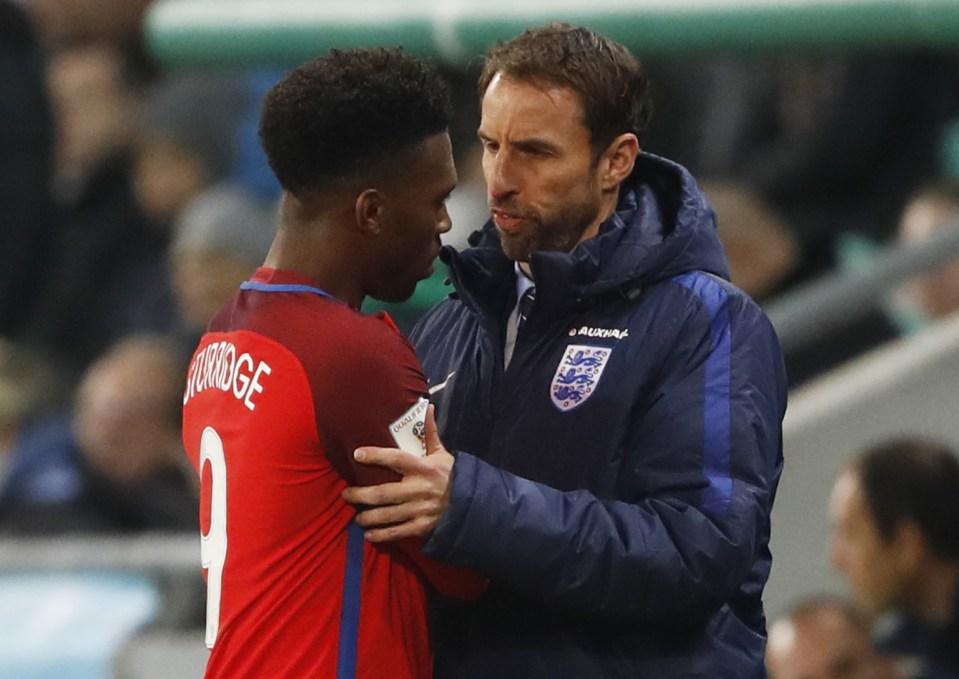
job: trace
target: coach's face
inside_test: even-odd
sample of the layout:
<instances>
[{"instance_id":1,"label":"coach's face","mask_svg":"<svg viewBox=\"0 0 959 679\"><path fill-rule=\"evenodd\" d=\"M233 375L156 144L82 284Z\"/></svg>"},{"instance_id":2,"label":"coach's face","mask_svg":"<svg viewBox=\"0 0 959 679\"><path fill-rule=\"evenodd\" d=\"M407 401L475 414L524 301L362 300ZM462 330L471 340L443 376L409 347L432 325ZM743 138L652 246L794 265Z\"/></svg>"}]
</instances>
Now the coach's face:
<instances>
[{"instance_id":1,"label":"coach's face","mask_svg":"<svg viewBox=\"0 0 959 679\"><path fill-rule=\"evenodd\" d=\"M579 243L596 234L601 223L614 209L620 183L629 171L611 164L623 160L613 155L620 150L617 143L595 158L591 145L580 95L569 87L527 82L497 74L483 95L481 124L477 133L483 146L483 167L492 217L506 255L515 261L528 261L531 253L540 250L570 251ZM638 148L633 135L629 135L634 149L628 170Z\"/></svg>"},{"instance_id":2,"label":"coach's face","mask_svg":"<svg viewBox=\"0 0 959 679\"><path fill-rule=\"evenodd\" d=\"M418 282L432 275L434 264L441 247L441 235L449 231L452 224L445 204L455 186L457 179L449 136L446 132L426 138L418 147L403 155L390 179L381 185L382 203L382 230L378 238L378 263L377 270L367 292L373 298L389 302L404 301L412 295Z\"/></svg>"}]
</instances>

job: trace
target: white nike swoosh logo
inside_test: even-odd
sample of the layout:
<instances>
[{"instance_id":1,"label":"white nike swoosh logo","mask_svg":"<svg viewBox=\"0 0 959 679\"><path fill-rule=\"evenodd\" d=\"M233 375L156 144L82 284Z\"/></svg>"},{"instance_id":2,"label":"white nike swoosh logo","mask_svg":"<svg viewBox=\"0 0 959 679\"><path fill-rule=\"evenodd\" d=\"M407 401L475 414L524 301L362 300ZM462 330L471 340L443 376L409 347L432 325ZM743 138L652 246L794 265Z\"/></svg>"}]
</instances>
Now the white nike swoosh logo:
<instances>
[{"instance_id":1,"label":"white nike swoosh logo","mask_svg":"<svg viewBox=\"0 0 959 679\"><path fill-rule=\"evenodd\" d=\"M456 371L452 371L443 382L429 388L429 394L431 395L445 388L450 380L456 373Z\"/></svg>"}]
</instances>

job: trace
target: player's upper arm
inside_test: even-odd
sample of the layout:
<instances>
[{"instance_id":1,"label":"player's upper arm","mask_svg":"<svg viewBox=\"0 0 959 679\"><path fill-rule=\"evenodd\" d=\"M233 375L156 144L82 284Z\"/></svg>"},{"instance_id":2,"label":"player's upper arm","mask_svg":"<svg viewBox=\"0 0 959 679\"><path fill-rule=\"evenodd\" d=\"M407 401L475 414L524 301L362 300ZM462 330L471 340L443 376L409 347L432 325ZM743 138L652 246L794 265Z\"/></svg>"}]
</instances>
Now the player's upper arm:
<instances>
[{"instance_id":1,"label":"player's upper arm","mask_svg":"<svg viewBox=\"0 0 959 679\"><path fill-rule=\"evenodd\" d=\"M391 424L401 421L405 415L417 409L418 403L427 396L426 380L411 347L395 329L377 319L369 318L362 325L364 331L339 338L330 345L333 350L318 355L313 366L307 367L312 385L318 428L328 455L337 468L347 470L349 484L368 485L398 480L398 475L384 468L358 464L353 459L353 451L361 446L399 447L390 430Z\"/></svg>"}]
</instances>

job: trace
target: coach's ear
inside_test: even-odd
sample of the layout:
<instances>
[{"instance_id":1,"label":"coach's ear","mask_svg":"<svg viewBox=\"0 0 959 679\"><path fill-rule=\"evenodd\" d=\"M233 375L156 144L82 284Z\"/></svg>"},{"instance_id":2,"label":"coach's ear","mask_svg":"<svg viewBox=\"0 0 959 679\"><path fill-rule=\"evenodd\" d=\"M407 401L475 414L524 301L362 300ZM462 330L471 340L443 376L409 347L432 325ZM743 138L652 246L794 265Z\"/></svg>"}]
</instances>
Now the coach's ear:
<instances>
[{"instance_id":1,"label":"coach's ear","mask_svg":"<svg viewBox=\"0 0 959 679\"><path fill-rule=\"evenodd\" d=\"M614 189L618 186L631 174L640 151L638 137L632 133L624 133L617 136L608 146L599 159L599 174L603 190L609 190Z\"/></svg>"},{"instance_id":2,"label":"coach's ear","mask_svg":"<svg viewBox=\"0 0 959 679\"><path fill-rule=\"evenodd\" d=\"M383 194L377 189L368 188L362 191L358 196L355 202L355 219L357 227L363 234L374 236L378 235L382 232L386 206Z\"/></svg>"}]
</instances>

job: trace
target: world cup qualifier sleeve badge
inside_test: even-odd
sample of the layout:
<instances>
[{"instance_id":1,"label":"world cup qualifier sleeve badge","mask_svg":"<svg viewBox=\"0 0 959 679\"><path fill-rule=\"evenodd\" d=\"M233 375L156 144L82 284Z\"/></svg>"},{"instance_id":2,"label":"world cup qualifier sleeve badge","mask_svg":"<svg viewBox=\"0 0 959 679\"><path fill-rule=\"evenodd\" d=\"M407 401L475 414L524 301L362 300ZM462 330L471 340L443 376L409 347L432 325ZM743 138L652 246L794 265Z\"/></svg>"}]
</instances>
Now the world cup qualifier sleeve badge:
<instances>
[{"instance_id":1,"label":"world cup qualifier sleeve badge","mask_svg":"<svg viewBox=\"0 0 959 679\"><path fill-rule=\"evenodd\" d=\"M399 448L418 457L426 455L425 426L425 420L429 402L426 398L420 398L415 404L400 416L397 420L390 424L390 431Z\"/></svg>"},{"instance_id":2,"label":"world cup qualifier sleeve badge","mask_svg":"<svg viewBox=\"0 0 959 679\"><path fill-rule=\"evenodd\" d=\"M568 411L582 404L594 393L611 353L611 348L583 345L568 345L550 384L550 393L553 404L561 411Z\"/></svg>"}]
</instances>

